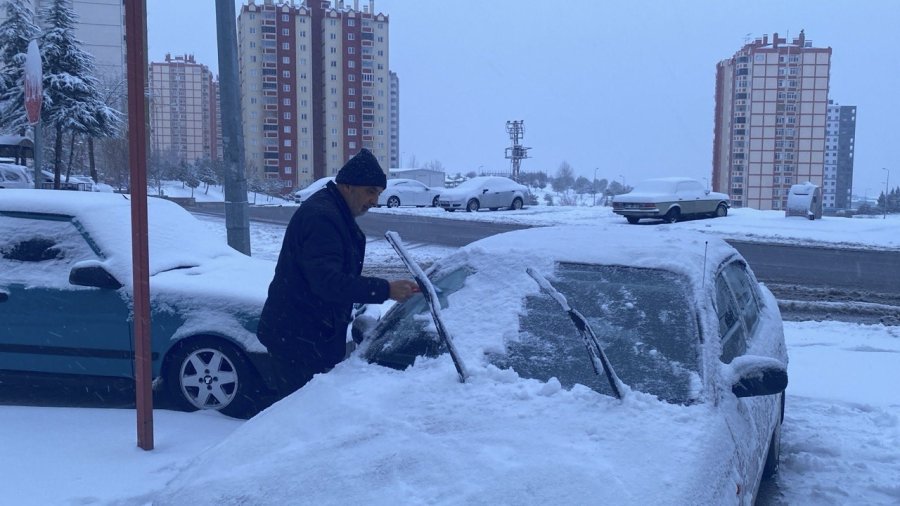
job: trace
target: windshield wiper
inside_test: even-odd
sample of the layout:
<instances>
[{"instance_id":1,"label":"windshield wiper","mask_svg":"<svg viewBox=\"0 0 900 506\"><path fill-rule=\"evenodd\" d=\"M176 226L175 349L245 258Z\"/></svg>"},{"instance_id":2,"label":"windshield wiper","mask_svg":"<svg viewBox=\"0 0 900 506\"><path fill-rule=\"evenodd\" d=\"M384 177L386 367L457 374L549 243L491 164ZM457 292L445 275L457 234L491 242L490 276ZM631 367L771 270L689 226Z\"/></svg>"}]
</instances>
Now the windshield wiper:
<instances>
[{"instance_id":1,"label":"windshield wiper","mask_svg":"<svg viewBox=\"0 0 900 506\"><path fill-rule=\"evenodd\" d=\"M608 380L610 387L616 398L621 399L625 390L625 386L615 373L595 334L584 316L576 310L570 307L565 297L555 289L545 277L530 267L525 270L538 284L542 290L553 298L568 314L578 330L591 358L591 362L595 372L599 376L603 372Z\"/></svg>"},{"instance_id":2,"label":"windshield wiper","mask_svg":"<svg viewBox=\"0 0 900 506\"><path fill-rule=\"evenodd\" d=\"M445 326L440 313L440 303L435 288L418 264L414 262L402 244L399 234L392 231L388 231L384 234L388 242L395 250L416 281L430 310L439 337L447 347L456 369L461 383L465 383L468 374L451 337Z\"/></svg>"}]
</instances>

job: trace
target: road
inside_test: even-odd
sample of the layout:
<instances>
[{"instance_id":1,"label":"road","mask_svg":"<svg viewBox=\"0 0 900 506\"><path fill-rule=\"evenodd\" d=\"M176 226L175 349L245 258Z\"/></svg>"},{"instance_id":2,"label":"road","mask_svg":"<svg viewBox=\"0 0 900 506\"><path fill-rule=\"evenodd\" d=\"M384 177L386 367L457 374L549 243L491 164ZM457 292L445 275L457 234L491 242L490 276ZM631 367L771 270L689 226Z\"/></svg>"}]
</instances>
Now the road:
<instances>
[{"instance_id":1,"label":"road","mask_svg":"<svg viewBox=\"0 0 900 506\"><path fill-rule=\"evenodd\" d=\"M853 302L865 304L842 310L859 313L867 322L876 321L897 324L900 319L900 265L900 252L888 251L814 247L728 240L749 262L759 280L767 284L779 300L801 301L806 303L783 308L784 313L799 313L798 319L816 319L809 316L828 316L841 310L827 308L827 303ZM528 227L524 225L446 219L424 216L369 213L357 219L363 231L371 237L382 237L387 230L397 231L406 241L458 247L487 236ZM250 207L250 219L286 224L297 207L292 206L276 207ZM221 215L221 206L202 209L188 208L193 212L203 212Z\"/></svg>"}]
</instances>

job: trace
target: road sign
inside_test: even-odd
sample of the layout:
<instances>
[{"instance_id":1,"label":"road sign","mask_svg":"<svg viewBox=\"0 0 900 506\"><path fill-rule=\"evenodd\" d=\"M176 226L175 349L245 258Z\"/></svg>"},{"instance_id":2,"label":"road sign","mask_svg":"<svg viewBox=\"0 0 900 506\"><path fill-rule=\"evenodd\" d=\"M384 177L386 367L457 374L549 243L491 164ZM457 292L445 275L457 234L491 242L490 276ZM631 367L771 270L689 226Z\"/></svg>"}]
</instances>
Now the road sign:
<instances>
[{"instance_id":1,"label":"road sign","mask_svg":"<svg viewBox=\"0 0 900 506\"><path fill-rule=\"evenodd\" d=\"M40 54L36 40L32 40L29 44L25 64L25 105L28 121L33 125L39 122L41 109L42 97L42 67Z\"/></svg>"}]
</instances>

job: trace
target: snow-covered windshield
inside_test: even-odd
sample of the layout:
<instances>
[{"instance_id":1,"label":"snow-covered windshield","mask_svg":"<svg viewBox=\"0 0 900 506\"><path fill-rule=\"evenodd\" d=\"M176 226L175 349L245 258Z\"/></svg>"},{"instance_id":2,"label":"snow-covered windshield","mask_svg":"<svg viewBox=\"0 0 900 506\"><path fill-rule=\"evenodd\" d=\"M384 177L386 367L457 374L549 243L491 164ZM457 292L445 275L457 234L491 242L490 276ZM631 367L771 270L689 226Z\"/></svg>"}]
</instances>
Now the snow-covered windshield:
<instances>
[{"instance_id":1,"label":"snow-covered windshield","mask_svg":"<svg viewBox=\"0 0 900 506\"><path fill-rule=\"evenodd\" d=\"M653 180L647 180L641 182L636 185L632 193L671 193L674 191L674 187L673 183L669 181Z\"/></svg>"},{"instance_id":2,"label":"snow-covered windshield","mask_svg":"<svg viewBox=\"0 0 900 506\"><path fill-rule=\"evenodd\" d=\"M687 280L676 274L660 270L601 265L563 264L557 266L553 284L568 300L570 305L585 315L621 379L633 389L652 394L668 402L687 403L697 399L700 389L698 347L699 337ZM497 367L514 369L520 376L547 381L554 376L567 388L579 383L600 392L613 395L605 378L595 375L590 357L576 329L566 313L547 295L541 293L525 296L525 310L519 316L519 329L505 343L505 353L491 353L486 359ZM447 351L438 338L427 307L422 297L417 296L391 310L374 334L372 342L363 355L367 360L402 370L413 364L417 356L436 356ZM440 273L432 280L439 292L442 307L446 307L448 297L465 287L466 279L473 271L465 266L446 273ZM488 314L472 314L471 318L493 318ZM457 340L466 340L466 335L454 335Z\"/></svg>"}]
</instances>

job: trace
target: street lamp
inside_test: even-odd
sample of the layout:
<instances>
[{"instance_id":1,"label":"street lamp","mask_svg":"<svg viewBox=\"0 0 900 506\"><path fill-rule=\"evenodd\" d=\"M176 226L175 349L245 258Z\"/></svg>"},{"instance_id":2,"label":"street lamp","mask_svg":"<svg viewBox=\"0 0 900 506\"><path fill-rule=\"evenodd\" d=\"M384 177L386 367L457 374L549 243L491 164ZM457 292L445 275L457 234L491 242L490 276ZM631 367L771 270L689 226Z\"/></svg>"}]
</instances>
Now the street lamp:
<instances>
[{"instance_id":1,"label":"street lamp","mask_svg":"<svg viewBox=\"0 0 900 506\"><path fill-rule=\"evenodd\" d=\"M594 168L594 172L592 184L592 207L596 205L597 180L597 172L598 168Z\"/></svg>"},{"instance_id":2,"label":"street lamp","mask_svg":"<svg viewBox=\"0 0 900 506\"><path fill-rule=\"evenodd\" d=\"M881 168L887 172L885 183L884 202L884 210L883 219L886 219L886 214L888 203L889 179L890 171L886 168Z\"/></svg>"}]
</instances>

